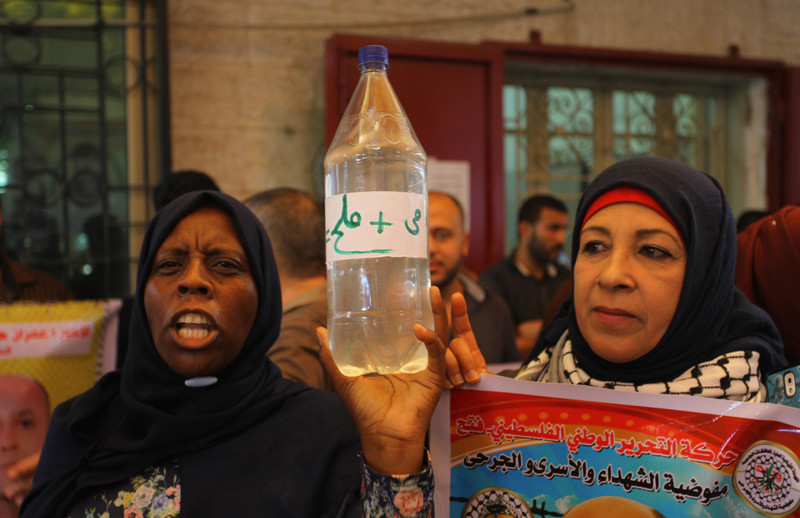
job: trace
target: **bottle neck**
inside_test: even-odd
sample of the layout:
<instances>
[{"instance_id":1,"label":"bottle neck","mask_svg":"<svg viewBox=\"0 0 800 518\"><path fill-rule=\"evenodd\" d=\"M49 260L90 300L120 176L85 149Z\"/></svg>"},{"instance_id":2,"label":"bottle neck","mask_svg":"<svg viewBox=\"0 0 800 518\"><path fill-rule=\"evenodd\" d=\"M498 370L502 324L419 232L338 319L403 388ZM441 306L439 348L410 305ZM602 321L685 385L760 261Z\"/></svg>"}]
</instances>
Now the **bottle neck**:
<instances>
[{"instance_id":1,"label":"bottle neck","mask_svg":"<svg viewBox=\"0 0 800 518\"><path fill-rule=\"evenodd\" d=\"M367 62L359 65L359 70L360 68L362 74L369 72L385 72L388 68L388 64L383 63L379 62Z\"/></svg>"}]
</instances>

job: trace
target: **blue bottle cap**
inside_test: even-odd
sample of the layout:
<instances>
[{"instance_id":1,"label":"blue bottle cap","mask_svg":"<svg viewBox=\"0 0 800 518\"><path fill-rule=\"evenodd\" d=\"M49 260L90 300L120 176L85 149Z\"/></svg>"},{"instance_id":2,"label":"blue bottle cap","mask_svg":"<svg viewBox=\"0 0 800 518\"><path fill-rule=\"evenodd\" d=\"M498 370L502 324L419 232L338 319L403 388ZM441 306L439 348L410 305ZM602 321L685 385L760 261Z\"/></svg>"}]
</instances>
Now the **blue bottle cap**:
<instances>
[{"instance_id":1,"label":"blue bottle cap","mask_svg":"<svg viewBox=\"0 0 800 518\"><path fill-rule=\"evenodd\" d=\"M375 45L368 45L360 48L358 54L359 62L359 66L365 63L377 62L388 66L388 51L385 46Z\"/></svg>"}]
</instances>

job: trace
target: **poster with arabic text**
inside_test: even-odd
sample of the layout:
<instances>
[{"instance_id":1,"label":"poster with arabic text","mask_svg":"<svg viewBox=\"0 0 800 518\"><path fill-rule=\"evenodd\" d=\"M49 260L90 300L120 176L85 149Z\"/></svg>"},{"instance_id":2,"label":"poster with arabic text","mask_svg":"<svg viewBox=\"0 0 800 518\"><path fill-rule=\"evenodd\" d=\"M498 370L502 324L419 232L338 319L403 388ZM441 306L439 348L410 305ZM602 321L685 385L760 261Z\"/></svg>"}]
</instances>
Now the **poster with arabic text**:
<instances>
[{"instance_id":1,"label":"poster with arabic text","mask_svg":"<svg viewBox=\"0 0 800 518\"><path fill-rule=\"evenodd\" d=\"M431 429L431 448L436 484L436 517L460 518L509 517L518 518L599 516L611 509L615 516L716 517L800 516L800 409L766 403L743 403L697 397L628 393L583 386L537 383L487 375L476 386L443 392Z\"/></svg>"},{"instance_id":2,"label":"poster with arabic text","mask_svg":"<svg viewBox=\"0 0 800 518\"><path fill-rule=\"evenodd\" d=\"M0 379L7 375L24 377L38 383L46 394L51 410L65 400L90 388L101 375L114 369L116 361L117 333L121 300L117 299L37 303L27 301L0 305Z\"/></svg>"}]
</instances>

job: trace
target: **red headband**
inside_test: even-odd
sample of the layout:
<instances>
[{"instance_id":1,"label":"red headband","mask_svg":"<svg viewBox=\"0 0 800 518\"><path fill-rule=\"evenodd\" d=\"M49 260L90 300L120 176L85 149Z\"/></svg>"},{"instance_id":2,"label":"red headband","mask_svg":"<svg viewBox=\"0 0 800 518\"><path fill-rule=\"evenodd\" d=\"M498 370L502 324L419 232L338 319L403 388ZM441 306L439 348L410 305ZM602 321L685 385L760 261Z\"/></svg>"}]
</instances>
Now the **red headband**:
<instances>
[{"instance_id":1,"label":"red headband","mask_svg":"<svg viewBox=\"0 0 800 518\"><path fill-rule=\"evenodd\" d=\"M624 185L606 192L595 199L588 209L581 225L581 231L589 218L602 209L613 204L620 203L636 203L650 208L655 211L669 222L683 239L683 235L673 220L663 208L650 194L643 190L626 185Z\"/></svg>"}]
</instances>

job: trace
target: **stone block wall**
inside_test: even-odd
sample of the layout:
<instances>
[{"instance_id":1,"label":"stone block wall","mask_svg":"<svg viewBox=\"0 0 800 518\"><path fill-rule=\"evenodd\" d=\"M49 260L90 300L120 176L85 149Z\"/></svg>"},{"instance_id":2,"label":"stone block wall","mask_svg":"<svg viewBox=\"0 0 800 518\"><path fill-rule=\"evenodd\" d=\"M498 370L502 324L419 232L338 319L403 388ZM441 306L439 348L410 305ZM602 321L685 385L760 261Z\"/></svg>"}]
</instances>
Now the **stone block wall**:
<instances>
[{"instance_id":1,"label":"stone block wall","mask_svg":"<svg viewBox=\"0 0 800 518\"><path fill-rule=\"evenodd\" d=\"M544 43L725 56L731 44L738 46L741 57L780 60L792 65L800 66L800 33L794 24L800 17L800 3L796 0L407 0L400 2L361 0L169 0L169 28L173 169L193 168L209 172L226 192L241 198L267 188L283 186L311 189L311 173L316 155L324 148L324 43L332 33L364 34L477 44L486 40L527 42L531 31L539 31ZM522 11L531 7L542 9L542 15L524 15Z\"/></svg>"}]
</instances>

